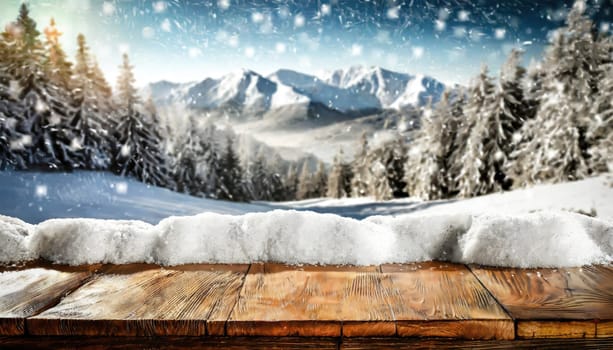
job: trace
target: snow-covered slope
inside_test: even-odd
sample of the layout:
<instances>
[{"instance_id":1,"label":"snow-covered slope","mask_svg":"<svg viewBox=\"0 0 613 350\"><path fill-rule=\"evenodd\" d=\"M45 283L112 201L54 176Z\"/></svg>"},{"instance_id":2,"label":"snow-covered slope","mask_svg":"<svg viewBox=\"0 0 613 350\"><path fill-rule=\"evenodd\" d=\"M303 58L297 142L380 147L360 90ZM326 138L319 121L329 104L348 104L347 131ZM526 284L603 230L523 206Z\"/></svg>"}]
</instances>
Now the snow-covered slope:
<instances>
[{"instance_id":1,"label":"snow-covered slope","mask_svg":"<svg viewBox=\"0 0 613 350\"><path fill-rule=\"evenodd\" d=\"M474 215L489 214L495 215L508 214L522 214L548 210L593 213L599 218L613 222L613 173L599 176L573 182L554 184L544 184L522 189L506 192L491 194L468 199L428 201L422 201L415 198L397 199L389 201L377 202L370 198L322 199L314 199L276 204L290 208L335 214L357 218L363 218L374 215L391 215L410 214L414 215L429 214L435 215L454 214L470 214Z\"/></svg>"},{"instance_id":2,"label":"snow-covered slope","mask_svg":"<svg viewBox=\"0 0 613 350\"><path fill-rule=\"evenodd\" d=\"M321 78L286 69L281 69L265 77L255 72L244 69L232 72L217 79L208 78L196 83L177 84L165 81L149 84L142 93L152 96L155 102L162 105L181 102L197 109L230 109L245 114L257 115L268 111L295 104L311 105L318 104L339 112L363 114L384 109L401 109L406 107L423 105L431 98L436 102L445 88L443 84L432 78L419 75L415 76L390 71L377 67L368 68L356 66L345 70L337 70Z\"/></svg>"}]
</instances>

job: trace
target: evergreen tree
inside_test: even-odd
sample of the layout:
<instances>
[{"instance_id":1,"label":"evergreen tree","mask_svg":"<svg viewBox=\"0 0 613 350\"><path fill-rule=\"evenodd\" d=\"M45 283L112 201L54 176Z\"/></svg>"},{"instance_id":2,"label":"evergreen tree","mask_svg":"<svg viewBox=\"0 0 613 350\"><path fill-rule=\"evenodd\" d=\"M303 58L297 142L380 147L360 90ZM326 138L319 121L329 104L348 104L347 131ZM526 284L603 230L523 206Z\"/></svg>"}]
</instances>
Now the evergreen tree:
<instances>
[{"instance_id":1,"label":"evergreen tree","mask_svg":"<svg viewBox=\"0 0 613 350\"><path fill-rule=\"evenodd\" d=\"M10 167L21 169L26 168L23 151L28 139L18 132L18 125L23 124L23 112L11 89L11 85L12 77L9 71L12 59L14 59L15 55L14 49L8 44L15 41L11 39L11 33L5 32L0 38L0 170Z\"/></svg>"},{"instance_id":2,"label":"evergreen tree","mask_svg":"<svg viewBox=\"0 0 613 350\"><path fill-rule=\"evenodd\" d=\"M482 72L479 79L480 85L480 91L484 91L479 109L475 108L471 111L478 111L478 114L469 115L468 118L474 118L475 122L467 143L468 148L464 158L464 171L461 175L461 194L466 197L485 194L510 188L511 184L510 178L507 174L510 156L513 149L513 138L523 124L527 109L528 109L524 99L522 83L525 75L525 69L519 65L522 52L514 50L503 67L498 84L494 90L492 85L487 76L487 72Z\"/></svg>"},{"instance_id":3,"label":"evergreen tree","mask_svg":"<svg viewBox=\"0 0 613 350\"><path fill-rule=\"evenodd\" d=\"M366 133L365 132L361 134L360 143L360 148L353 161L352 168L353 178L351 182L351 190L350 194L355 197L369 196L368 190L369 186L368 187L370 172L369 174L368 153L368 142Z\"/></svg>"},{"instance_id":4,"label":"evergreen tree","mask_svg":"<svg viewBox=\"0 0 613 350\"><path fill-rule=\"evenodd\" d=\"M587 131L594 118L590 111L595 83L597 62L594 51L595 45L592 30L593 22L584 15L585 5L582 1L577 1L568 15L565 26L554 33L552 41L546 51L543 65L545 72L537 115L534 123L526 123L523 135L524 141L514 156L518 165L514 166L521 169L515 176L517 183L521 185L547 180L551 180L555 182L580 179L590 174Z\"/></svg>"},{"instance_id":5,"label":"evergreen tree","mask_svg":"<svg viewBox=\"0 0 613 350\"><path fill-rule=\"evenodd\" d=\"M387 179L393 198L400 198L407 197L406 186L407 186L405 174L405 165L407 162L407 153L406 142L400 138L396 138L396 139L386 144L384 148L384 160L387 170Z\"/></svg>"},{"instance_id":6,"label":"evergreen tree","mask_svg":"<svg viewBox=\"0 0 613 350\"><path fill-rule=\"evenodd\" d=\"M601 35L597 43L598 54L597 59L599 63L597 69L597 89L591 111L594 116L593 122L589 125L587 133L587 139L590 146L589 153L589 165L591 169L597 172L602 172L613 171L613 37L609 35Z\"/></svg>"},{"instance_id":7,"label":"evergreen tree","mask_svg":"<svg viewBox=\"0 0 613 350\"><path fill-rule=\"evenodd\" d=\"M237 201L246 201L248 200L243 181L243 170L240 164L240 161L234 149L232 137L228 136L226 143L226 148L224 153L220 160L219 168L220 172L218 176L218 188L216 188L216 198L224 200Z\"/></svg>"},{"instance_id":8,"label":"evergreen tree","mask_svg":"<svg viewBox=\"0 0 613 350\"><path fill-rule=\"evenodd\" d=\"M271 184L272 177L269 173L267 167L266 161L263 154L260 153L250 167L250 181L252 188L252 197L256 200L271 200L272 196L272 182Z\"/></svg>"},{"instance_id":9,"label":"evergreen tree","mask_svg":"<svg viewBox=\"0 0 613 350\"><path fill-rule=\"evenodd\" d=\"M154 116L146 115L140 111L140 101L134 83L133 68L130 64L128 56L123 54L123 63L120 67L120 74L118 78L119 116L119 121L114 132L117 143L114 148L114 157L112 161L112 169L116 174L133 176L143 182L161 186L167 186L171 183L165 167L165 158L160 149L161 139Z\"/></svg>"},{"instance_id":10,"label":"evergreen tree","mask_svg":"<svg viewBox=\"0 0 613 350\"><path fill-rule=\"evenodd\" d=\"M465 152L461 159L462 167L459 176L459 194L463 197L470 197L486 193L488 193L493 182L489 175L489 164L486 163L483 157L484 153L483 143L484 139L481 133L486 133L486 138L494 136L490 134L493 130L492 121L495 87L490 76L489 77L487 66L483 66L480 74L474 81L470 89L467 103L464 110L468 130L461 133L467 135Z\"/></svg>"},{"instance_id":11,"label":"evergreen tree","mask_svg":"<svg viewBox=\"0 0 613 350\"><path fill-rule=\"evenodd\" d=\"M333 164L328 176L327 181L327 189L326 196L330 198L342 198L348 196L348 194L345 189L345 184L343 164L343 152L341 148L336 156L335 156Z\"/></svg>"},{"instance_id":12,"label":"evergreen tree","mask_svg":"<svg viewBox=\"0 0 613 350\"><path fill-rule=\"evenodd\" d=\"M44 63L47 60L43 46L39 38L40 33L36 28L36 24L29 15L29 11L26 4L21 4L20 12L15 25L18 29L18 34L14 36L15 56L8 68L19 87L18 99L23 110L23 123L17 126L21 132L30 138L31 142L26 151L28 163L38 166L43 166L51 168L73 168L78 167L82 157L78 140L68 126L69 104L69 92L60 87L53 84L46 75L46 71Z\"/></svg>"},{"instance_id":13,"label":"evergreen tree","mask_svg":"<svg viewBox=\"0 0 613 350\"><path fill-rule=\"evenodd\" d=\"M174 150L174 160L173 175L176 186L176 191L190 194L196 196L204 196L206 189L202 179L198 171L198 163L208 151L209 145L203 141L199 135L199 131L195 124L194 120L190 117L186 135L183 135L181 144Z\"/></svg>"},{"instance_id":14,"label":"evergreen tree","mask_svg":"<svg viewBox=\"0 0 613 350\"><path fill-rule=\"evenodd\" d=\"M67 92L65 97L70 98L69 92L72 90L71 78L72 74L72 64L68 61L67 56L59 42L59 38L62 34L57 27L54 19L51 18L49 26L45 28L44 32L46 39L45 45L47 50L46 59L45 61L46 75L50 82L52 84L57 88Z\"/></svg>"},{"instance_id":15,"label":"evergreen tree","mask_svg":"<svg viewBox=\"0 0 613 350\"><path fill-rule=\"evenodd\" d=\"M422 117L421 128L415 147L419 148L411 151L411 155L415 158L408 163L405 180L408 192L421 198L430 200L448 197L453 190L455 181L452 171L452 154L457 133L458 122L452 109L454 107L450 101L451 91L445 91L434 109L427 109Z\"/></svg>"},{"instance_id":16,"label":"evergreen tree","mask_svg":"<svg viewBox=\"0 0 613 350\"><path fill-rule=\"evenodd\" d=\"M108 101L110 97L101 94L96 85L96 78L93 72L88 48L83 35L79 34L76 40L78 44L73 77L73 87L74 113L70 124L79 138L85 161L83 167L90 169L105 169L109 165L112 151L111 147L112 141L109 137L108 132L112 127L108 117Z\"/></svg>"},{"instance_id":17,"label":"evergreen tree","mask_svg":"<svg viewBox=\"0 0 613 350\"><path fill-rule=\"evenodd\" d=\"M373 150L369 154L370 174L369 188L368 193L377 200L388 200L393 198L393 191L389 184L387 170L387 165L384 159L384 151L382 146Z\"/></svg>"},{"instance_id":18,"label":"evergreen tree","mask_svg":"<svg viewBox=\"0 0 613 350\"><path fill-rule=\"evenodd\" d=\"M296 166L294 164L290 164L287 174L284 180L284 186L285 196L284 200L292 200L297 198L298 180L298 175L296 170Z\"/></svg>"},{"instance_id":19,"label":"evergreen tree","mask_svg":"<svg viewBox=\"0 0 613 350\"><path fill-rule=\"evenodd\" d=\"M298 185L296 195L296 199L301 200L308 199L313 192L313 187L312 183L311 174L308 168L308 162L306 161L302 164L302 168L298 180Z\"/></svg>"},{"instance_id":20,"label":"evergreen tree","mask_svg":"<svg viewBox=\"0 0 613 350\"><path fill-rule=\"evenodd\" d=\"M327 185L328 176L323 162L319 161L316 172L313 175L311 181L311 190L312 192L308 194L308 198L318 198L325 197L327 192Z\"/></svg>"}]
</instances>

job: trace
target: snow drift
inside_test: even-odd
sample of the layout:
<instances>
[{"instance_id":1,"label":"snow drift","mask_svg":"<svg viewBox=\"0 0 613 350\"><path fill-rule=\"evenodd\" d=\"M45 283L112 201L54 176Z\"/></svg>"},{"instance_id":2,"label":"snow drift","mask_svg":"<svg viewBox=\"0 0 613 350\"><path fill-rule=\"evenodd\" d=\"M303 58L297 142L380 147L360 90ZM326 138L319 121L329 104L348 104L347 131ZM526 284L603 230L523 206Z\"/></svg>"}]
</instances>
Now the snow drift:
<instances>
[{"instance_id":1,"label":"snow drift","mask_svg":"<svg viewBox=\"0 0 613 350\"><path fill-rule=\"evenodd\" d=\"M528 267L561 267L608 263L613 259L613 223L594 219L580 214L557 212L543 212L514 216L461 214L418 216L376 216L360 220L313 212L276 210L264 213L253 213L237 216L209 213L192 216L166 218L156 225L135 221L84 219L52 219L33 226L12 217L0 216L0 262L8 263L41 258L57 263L71 264L148 262L169 265L192 263L229 263L280 262L292 264L344 264L363 265L441 260L497 266Z\"/></svg>"}]
</instances>

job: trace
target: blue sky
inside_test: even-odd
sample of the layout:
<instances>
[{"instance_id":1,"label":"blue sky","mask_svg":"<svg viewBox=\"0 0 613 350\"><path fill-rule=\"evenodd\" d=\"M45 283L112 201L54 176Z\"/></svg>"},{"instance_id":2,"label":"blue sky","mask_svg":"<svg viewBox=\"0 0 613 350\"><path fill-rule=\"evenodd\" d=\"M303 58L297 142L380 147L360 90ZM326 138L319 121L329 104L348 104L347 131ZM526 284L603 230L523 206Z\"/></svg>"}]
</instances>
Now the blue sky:
<instances>
[{"instance_id":1,"label":"blue sky","mask_svg":"<svg viewBox=\"0 0 613 350\"><path fill-rule=\"evenodd\" d=\"M197 80L210 76L215 77L240 68L248 68L263 74L286 68L312 73L359 64L376 65L403 72L428 74L448 83L466 83L479 69L481 63L488 63L496 72L511 48L522 47L526 52L526 62L540 56L549 32L560 26L572 1L539 1L511 0L501 1L469 0L345 1L341 0L319 1L177 0L155 1L137 0L33 0L28 2L33 16L42 30L54 16L63 35L61 40L69 54L73 56L77 33L83 33L110 81L114 84L122 52L128 51L136 68L136 78L140 85L156 80L186 81ZM612 30L608 23L613 21L613 0L587 1L590 14L601 30ZM0 20L6 24L16 17L21 0L2 0L0 7Z\"/></svg>"}]
</instances>

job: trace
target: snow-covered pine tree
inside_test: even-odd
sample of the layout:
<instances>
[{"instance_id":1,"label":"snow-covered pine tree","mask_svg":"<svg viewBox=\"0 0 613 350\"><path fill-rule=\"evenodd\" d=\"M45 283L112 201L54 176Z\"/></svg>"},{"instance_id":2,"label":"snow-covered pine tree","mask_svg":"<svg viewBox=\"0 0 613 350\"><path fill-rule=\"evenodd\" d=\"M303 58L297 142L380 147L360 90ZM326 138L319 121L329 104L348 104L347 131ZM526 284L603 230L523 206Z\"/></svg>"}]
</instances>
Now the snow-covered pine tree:
<instances>
[{"instance_id":1,"label":"snow-covered pine tree","mask_svg":"<svg viewBox=\"0 0 613 350\"><path fill-rule=\"evenodd\" d=\"M0 171L8 167L22 169L26 167L23 151L27 141L22 134L18 132L17 128L23 121L23 112L19 103L15 98L15 91L11 91L11 82L15 83L12 78L9 72L11 60L14 59L15 51L7 42L12 41L10 38L11 34L6 32L0 37Z\"/></svg>"},{"instance_id":2,"label":"snow-covered pine tree","mask_svg":"<svg viewBox=\"0 0 613 350\"><path fill-rule=\"evenodd\" d=\"M313 187L312 182L312 177L308 166L308 162L304 161L302 165L301 171L298 180L298 184L296 194L296 199L301 200L308 199L313 192L312 187Z\"/></svg>"},{"instance_id":3,"label":"snow-covered pine tree","mask_svg":"<svg viewBox=\"0 0 613 350\"><path fill-rule=\"evenodd\" d=\"M295 164L290 164L288 169L287 174L284 180L284 191L285 195L284 200L292 200L296 199L297 195L298 183L298 176Z\"/></svg>"},{"instance_id":4,"label":"snow-covered pine tree","mask_svg":"<svg viewBox=\"0 0 613 350\"><path fill-rule=\"evenodd\" d=\"M313 175L311 179L311 193L307 196L310 198L318 198L325 197L327 193L328 181L328 175L324 163L319 160L316 172Z\"/></svg>"},{"instance_id":5,"label":"snow-covered pine tree","mask_svg":"<svg viewBox=\"0 0 613 350\"><path fill-rule=\"evenodd\" d=\"M270 189L270 201L283 201L287 196L285 189L285 179L282 175L282 165L281 167L282 158L278 155L273 158L271 162L268 166Z\"/></svg>"},{"instance_id":6,"label":"snow-covered pine tree","mask_svg":"<svg viewBox=\"0 0 613 350\"><path fill-rule=\"evenodd\" d=\"M405 165L407 162L407 156L408 152L406 142L402 137L398 137L390 142L389 142L386 148L387 172L388 182L394 198L403 198L409 196L405 189L407 185L405 173Z\"/></svg>"},{"instance_id":7,"label":"snow-covered pine tree","mask_svg":"<svg viewBox=\"0 0 613 350\"><path fill-rule=\"evenodd\" d=\"M455 177L451 171L451 154L454 150L454 143L457 132L457 120L452 111L451 91L446 90L434 109L426 108L423 114L418 139L413 147L417 147L419 149L412 149L410 154L414 159L408 161L404 180L407 185L406 189L412 195L428 200L447 198L454 188Z\"/></svg>"},{"instance_id":8,"label":"snow-covered pine tree","mask_svg":"<svg viewBox=\"0 0 613 350\"><path fill-rule=\"evenodd\" d=\"M513 49L509 58L502 68L500 78L494 91L486 72L482 72L479 79L483 97L481 106L476 115L468 115L469 118L475 118L475 124L468 139L467 150L464 159L464 171L461 175L461 194L466 197L481 195L510 188L511 182L506 172L509 165L509 158L513 149L513 139L523 123L527 108L523 95L522 83L526 70L520 66L521 52Z\"/></svg>"},{"instance_id":9,"label":"snow-covered pine tree","mask_svg":"<svg viewBox=\"0 0 613 350\"><path fill-rule=\"evenodd\" d=\"M190 117L188 122L189 126L186 132L181 138L181 142L173 151L174 160L172 170L176 191L190 194L196 196L205 196L206 189L202 179L198 170L198 164L208 151L209 145L201 140L199 131L194 120Z\"/></svg>"},{"instance_id":10,"label":"snow-covered pine tree","mask_svg":"<svg viewBox=\"0 0 613 350\"><path fill-rule=\"evenodd\" d=\"M112 152L111 146L112 142L109 138L108 130L112 128L108 115L110 111L108 107L110 97L101 92L97 82L100 78L95 76L88 47L83 34L79 34L77 38L77 50L73 77L72 81L73 89L74 112L70 124L79 139L84 155L84 162L83 167L89 169L105 169L109 166Z\"/></svg>"},{"instance_id":11,"label":"snow-covered pine tree","mask_svg":"<svg viewBox=\"0 0 613 350\"><path fill-rule=\"evenodd\" d=\"M468 100L464 108L465 122L459 129L458 136L467 137L463 155L461 159L462 168L459 174L458 181L459 195L465 198L487 193L491 185L490 180L483 169L487 169L488 164L484 162L484 152L481 133L486 133L487 137L491 137L490 124L488 117L494 113L493 108L495 101L495 87L489 74L487 66L484 65L480 73L473 81L468 93Z\"/></svg>"},{"instance_id":12,"label":"snow-covered pine tree","mask_svg":"<svg viewBox=\"0 0 613 350\"><path fill-rule=\"evenodd\" d=\"M39 38L40 33L37 29L35 21L30 17L27 5L23 3L20 8L20 13L15 23L11 25L15 29L14 42L9 44L16 47L15 56L9 64L9 72L15 80L15 89L19 90L17 98L22 106L24 119L22 124L17 128L31 140L30 146L26 150L28 165L41 166L48 168L77 168L82 155L79 151L80 146L77 139L69 128L68 123L70 104L69 92L51 82L46 75L45 65L46 57L43 45Z\"/></svg>"},{"instance_id":13,"label":"snow-covered pine tree","mask_svg":"<svg viewBox=\"0 0 613 350\"><path fill-rule=\"evenodd\" d=\"M383 147L379 147L369 151L369 159L371 179L369 182L369 194L377 200L388 200L393 198L393 191L390 186L387 175L387 164L385 164L383 152Z\"/></svg>"},{"instance_id":14,"label":"snow-covered pine tree","mask_svg":"<svg viewBox=\"0 0 613 350\"><path fill-rule=\"evenodd\" d=\"M595 46L592 30L593 22L584 15L585 5L584 1L577 1L569 13L566 21L566 25L555 32L552 41L546 50L543 64L544 74L536 119L530 123L526 123L523 132L524 141L514 155L523 171L515 176L518 186L547 180L556 182L581 179L589 174L587 131L594 118L590 110L592 104L596 63L594 50Z\"/></svg>"},{"instance_id":15,"label":"snow-covered pine tree","mask_svg":"<svg viewBox=\"0 0 613 350\"><path fill-rule=\"evenodd\" d=\"M343 198L349 196L350 193L347 193L345 184L346 182L345 167L343 159L343 152L342 148L341 148L335 158L327 179L327 187L326 196L330 198Z\"/></svg>"},{"instance_id":16,"label":"snow-covered pine tree","mask_svg":"<svg viewBox=\"0 0 613 350\"><path fill-rule=\"evenodd\" d=\"M46 39L45 44L47 52L44 64L45 68L45 73L51 84L57 88L67 92L72 91L72 84L71 80L72 74L72 63L68 61L66 54L59 42L59 38L62 34L57 27L54 18L51 18L50 23L44 30L44 34ZM66 97L71 98L70 93Z\"/></svg>"},{"instance_id":17,"label":"snow-covered pine tree","mask_svg":"<svg viewBox=\"0 0 613 350\"><path fill-rule=\"evenodd\" d=\"M272 177L267 168L267 165L264 154L260 153L252 163L249 167L252 198L256 200L271 200L272 196L272 182L271 184Z\"/></svg>"},{"instance_id":18,"label":"snow-covered pine tree","mask_svg":"<svg viewBox=\"0 0 613 350\"><path fill-rule=\"evenodd\" d=\"M589 125L587 133L587 139L590 146L589 153L589 165L592 170L596 172L602 172L613 171L613 36L601 33L597 43L597 59L599 63L597 67L597 92L594 97L594 101L591 112L594 116L593 122Z\"/></svg>"},{"instance_id":19,"label":"snow-covered pine tree","mask_svg":"<svg viewBox=\"0 0 613 350\"><path fill-rule=\"evenodd\" d=\"M114 131L114 136L117 143L114 148L111 168L116 174L132 176L143 182L160 186L168 186L171 181L166 170L165 158L160 148L161 140L154 117L145 115L142 111L140 99L134 86L133 66L130 65L128 54L123 54L123 63L120 67L120 73L118 79L118 123Z\"/></svg>"},{"instance_id":20,"label":"snow-covered pine tree","mask_svg":"<svg viewBox=\"0 0 613 350\"><path fill-rule=\"evenodd\" d=\"M221 158L219 163L218 186L216 189L216 198L224 200L237 201L248 201L248 197L243 180L243 170L240 164L239 158L234 149L233 140L231 136L227 136L225 151Z\"/></svg>"},{"instance_id":21,"label":"snow-covered pine tree","mask_svg":"<svg viewBox=\"0 0 613 350\"><path fill-rule=\"evenodd\" d=\"M368 160L368 141L366 133L364 131L360 138L359 150L352 163L352 167L353 177L351 183L351 195L354 197L363 197L369 195L368 190L369 186L368 186L370 174Z\"/></svg>"}]
</instances>

